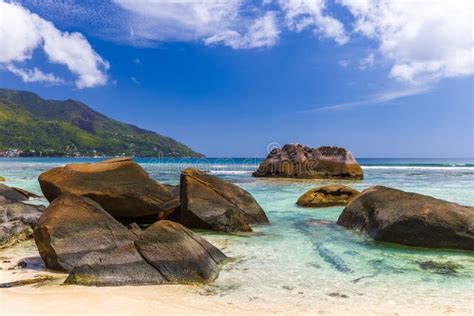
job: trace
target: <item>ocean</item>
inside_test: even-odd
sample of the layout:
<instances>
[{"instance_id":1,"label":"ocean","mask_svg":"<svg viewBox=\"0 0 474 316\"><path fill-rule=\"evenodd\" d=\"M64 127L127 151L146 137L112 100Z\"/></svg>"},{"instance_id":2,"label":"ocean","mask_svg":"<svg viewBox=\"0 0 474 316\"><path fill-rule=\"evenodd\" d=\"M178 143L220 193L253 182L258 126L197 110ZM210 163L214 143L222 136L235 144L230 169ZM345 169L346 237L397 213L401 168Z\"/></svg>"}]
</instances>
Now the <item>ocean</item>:
<instances>
[{"instance_id":1,"label":"ocean","mask_svg":"<svg viewBox=\"0 0 474 316\"><path fill-rule=\"evenodd\" d=\"M215 283L203 286L205 293L230 301L246 301L258 304L285 304L289 306L312 306L326 300L338 299L347 303L349 313L351 306L357 306L359 312L367 303L367 311L373 311L380 303L389 310L396 311L398 306L434 306L441 312L448 312L452 306L464 307L464 311L473 311L474 285L474 253L462 251L415 248L375 242L362 234L347 230L334 224L344 207L335 207L317 209L301 208L295 204L298 197L311 188L332 183L343 183L359 190L375 185L382 185L432 196L466 205L474 205L474 159L357 159L364 169L365 179L360 181L322 180L297 180L254 178L250 175L257 167L261 159L256 158L184 159L141 159L135 159L158 181L170 184L179 184L179 172L185 167L194 166L238 185L249 191L264 209L271 223L267 226L256 227L250 236L239 236L198 231L207 239L215 244L235 260L224 267ZM6 184L41 193L37 180L38 174L55 166L76 162L91 162L100 160L81 158L0 158L0 176L7 178ZM43 199L37 203L47 203Z\"/></svg>"}]
</instances>

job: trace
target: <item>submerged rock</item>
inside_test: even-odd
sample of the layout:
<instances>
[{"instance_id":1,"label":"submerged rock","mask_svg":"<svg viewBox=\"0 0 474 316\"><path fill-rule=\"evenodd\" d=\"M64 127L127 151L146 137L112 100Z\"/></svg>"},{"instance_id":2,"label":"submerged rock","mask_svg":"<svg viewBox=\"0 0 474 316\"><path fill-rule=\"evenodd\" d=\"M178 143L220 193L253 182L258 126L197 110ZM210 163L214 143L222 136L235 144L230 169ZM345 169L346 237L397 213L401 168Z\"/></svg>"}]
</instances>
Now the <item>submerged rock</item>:
<instances>
[{"instance_id":1,"label":"submerged rock","mask_svg":"<svg viewBox=\"0 0 474 316\"><path fill-rule=\"evenodd\" d=\"M438 274L447 275L452 275L457 273L460 268L462 268L462 266L454 262L449 261L445 262L441 262L430 260L427 261L419 262L419 266L424 270L427 270L432 271Z\"/></svg>"},{"instance_id":2,"label":"submerged rock","mask_svg":"<svg viewBox=\"0 0 474 316\"><path fill-rule=\"evenodd\" d=\"M181 225L170 221L158 221L143 232L134 243L128 244L110 251L90 253L83 258L71 272L64 283L71 284L92 285L101 286L136 285L171 283L185 283L206 282L214 280L218 273L218 264L223 262L227 258L222 252L200 237Z\"/></svg>"},{"instance_id":3,"label":"submerged rock","mask_svg":"<svg viewBox=\"0 0 474 316\"><path fill-rule=\"evenodd\" d=\"M240 232L251 231L250 225L255 224L265 224L269 223L268 219L264 211L256 201L249 193L238 186L213 176L204 173L196 169L188 168L182 172L180 184L181 190L181 198L180 221L183 225L192 228L201 228L227 232Z\"/></svg>"},{"instance_id":4,"label":"submerged rock","mask_svg":"<svg viewBox=\"0 0 474 316\"><path fill-rule=\"evenodd\" d=\"M96 163L88 164L70 164L63 167L54 168L40 175L39 180L42 191L46 198L51 202L60 195L66 193L87 197L95 201L115 218L127 222L138 221L152 223L161 218L166 218L167 214L171 213L179 207L179 201L168 188L152 179L145 170L129 158L117 158Z\"/></svg>"},{"instance_id":5,"label":"submerged rock","mask_svg":"<svg viewBox=\"0 0 474 316\"><path fill-rule=\"evenodd\" d=\"M360 192L347 186L338 184L333 184L310 190L305 193L298 199L297 204L304 207L325 207L347 205L349 201L359 194Z\"/></svg>"},{"instance_id":6,"label":"submerged rock","mask_svg":"<svg viewBox=\"0 0 474 316\"><path fill-rule=\"evenodd\" d=\"M295 178L331 178L354 179L363 179L363 173L362 169L350 151L344 148L325 146L317 148L312 148L297 144L288 144L279 149L274 149L260 165L257 171L253 173L253 177L272 177Z\"/></svg>"},{"instance_id":7,"label":"submerged rock","mask_svg":"<svg viewBox=\"0 0 474 316\"><path fill-rule=\"evenodd\" d=\"M474 250L474 207L465 206L424 195L406 192L382 186L374 186L365 190L350 202L340 215L337 224L352 229L363 231L367 233L376 240L397 243L412 246Z\"/></svg>"},{"instance_id":8,"label":"submerged rock","mask_svg":"<svg viewBox=\"0 0 474 316\"><path fill-rule=\"evenodd\" d=\"M64 194L53 201L41 216L34 230L34 238L39 252L47 268L64 271L69 271L80 261L85 254L96 251L108 251L133 242L137 238L127 228L118 222L99 205L91 199L69 194Z\"/></svg>"}]
</instances>

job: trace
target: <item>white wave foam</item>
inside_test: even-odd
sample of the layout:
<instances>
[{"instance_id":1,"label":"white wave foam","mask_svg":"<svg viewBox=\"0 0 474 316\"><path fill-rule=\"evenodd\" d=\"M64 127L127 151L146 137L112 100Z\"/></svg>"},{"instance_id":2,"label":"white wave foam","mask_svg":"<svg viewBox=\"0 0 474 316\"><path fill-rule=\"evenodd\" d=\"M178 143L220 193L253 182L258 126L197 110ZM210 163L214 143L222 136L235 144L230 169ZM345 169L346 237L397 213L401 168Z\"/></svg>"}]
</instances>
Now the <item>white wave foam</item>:
<instances>
[{"instance_id":1,"label":"white wave foam","mask_svg":"<svg viewBox=\"0 0 474 316\"><path fill-rule=\"evenodd\" d=\"M212 174L248 174L252 173L252 171L248 171L238 170L240 171L234 170L210 170L209 172Z\"/></svg>"},{"instance_id":2,"label":"white wave foam","mask_svg":"<svg viewBox=\"0 0 474 316\"><path fill-rule=\"evenodd\" d=\"M362 166L363 169L384 170L421 170L438 171L436 170L443 171L449 170L456 171L470 171L474 172L474 167L466 167L450 166L452 167L444 166Z\"/></svg>"}]
</instances>

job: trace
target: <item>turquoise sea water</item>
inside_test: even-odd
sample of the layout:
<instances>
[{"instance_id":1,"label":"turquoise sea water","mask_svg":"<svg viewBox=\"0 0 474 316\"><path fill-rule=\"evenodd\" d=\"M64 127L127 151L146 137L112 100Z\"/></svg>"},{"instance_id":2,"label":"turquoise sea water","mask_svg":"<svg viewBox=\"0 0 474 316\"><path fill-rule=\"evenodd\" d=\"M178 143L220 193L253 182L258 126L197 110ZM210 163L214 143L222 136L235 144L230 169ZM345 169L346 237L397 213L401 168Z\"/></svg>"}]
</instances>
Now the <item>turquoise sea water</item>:
<instances>
[{"instance_id":1,"label":"turquoise sea water","mask_svg":"<svg viewBox=\"0 0 474 316\"><path fill-rule=\"evenodd\" d=\"M364 168L365 179L361 181L258 179L250 177L261 159L195 159L173 160L136 159L156 180L166 183L178 184L180 170L188 166L194 166L241 186L250 192L265 210L271 222L268 226L256 227L253 234L247 237L201 232L208 239L220 247L228 255L238 260L224 268L218 280L209 287L209 292L228 298L234 296L244 297L250 301L260 300L266 304L286 302L290 304L310 304L323 296L329 299L340 298L355 304L363 297L365 302L372 305L385 304L395 307L400 304L434 304L444 311L459 304L473 313L474 287L474 253L468 252L414 248L378 243L358 233L352 232L331 223L336 221L343 208L335 207L320 209L301 208L295 205L296 199L308 189L331 183L345 183L359 190L379 184L428 195L466 205L474 205L474 160L452 159L447 160L425 159L358 159ZM97 161L97 159L36 158L22 159L0 159L0 175L8 179L6 184L21 187L41 194L36 178L42 172L55 166L73 162Z\"/></svg>"}]
</instances>

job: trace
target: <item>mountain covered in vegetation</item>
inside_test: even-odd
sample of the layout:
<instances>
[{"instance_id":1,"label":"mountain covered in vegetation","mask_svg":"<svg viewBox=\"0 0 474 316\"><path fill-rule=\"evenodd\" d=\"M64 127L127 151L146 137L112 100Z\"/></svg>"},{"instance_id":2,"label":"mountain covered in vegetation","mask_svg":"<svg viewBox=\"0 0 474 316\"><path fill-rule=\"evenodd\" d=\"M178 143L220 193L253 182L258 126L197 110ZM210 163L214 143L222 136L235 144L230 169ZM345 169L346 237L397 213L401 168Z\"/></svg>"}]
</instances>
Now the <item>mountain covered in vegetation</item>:
<instances>
[{"instance_id":1,"label":"mountain covered in vegetation","mask_svg":"<svg viewBox=\"0 0 474 316\"><path fill-rule=\"evenodd\" d=\"M46 100L32 92L4 89L0 89L0 151L17 150L25 156L83 156L104 155L108 156L127 155L146 157L198 157L203 156L171 138L160 135L154 132L145 130L135 126L117 121L95 111L83 103L75 100L58 101L54 100Z\"/></svg>"}]
</instances>

